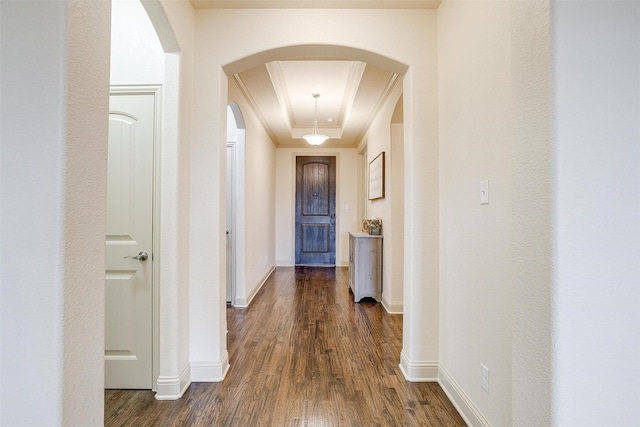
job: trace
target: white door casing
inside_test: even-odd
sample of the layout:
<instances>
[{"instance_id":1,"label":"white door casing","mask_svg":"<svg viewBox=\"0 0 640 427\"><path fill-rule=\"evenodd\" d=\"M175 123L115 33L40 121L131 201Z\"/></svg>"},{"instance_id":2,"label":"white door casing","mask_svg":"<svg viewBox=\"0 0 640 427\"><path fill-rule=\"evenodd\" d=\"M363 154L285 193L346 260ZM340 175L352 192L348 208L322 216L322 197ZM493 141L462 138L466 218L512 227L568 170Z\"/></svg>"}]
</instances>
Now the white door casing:
<instances>
[{"instance_id":1,"label":"white door casing","mask_svg":"<svg viewBox=\"0 0 640 427\"><path fill-rule=\"evenodd\" d=\"M226 185L227 196L226 215L226 256L226 300L228 304L234 304L235 278L235 226L234 222L235 214L234 210L235 202L235 186L234 182L235 172L235 168L236 142L227 142Z\"/></svg>"},{"instance_id":2,"label":"white door casing","mask_svg":"<svg viewBox=\"0 0 640 427\"><path fill-rule=\"evenodd\" d=\"M153 234L154 149L156 122L156 93L139 93L113 92L110 97L107 199L106 265L105 284L105 388L124 388L151 389L153 385Z\"/></svg>"}]
</instances>

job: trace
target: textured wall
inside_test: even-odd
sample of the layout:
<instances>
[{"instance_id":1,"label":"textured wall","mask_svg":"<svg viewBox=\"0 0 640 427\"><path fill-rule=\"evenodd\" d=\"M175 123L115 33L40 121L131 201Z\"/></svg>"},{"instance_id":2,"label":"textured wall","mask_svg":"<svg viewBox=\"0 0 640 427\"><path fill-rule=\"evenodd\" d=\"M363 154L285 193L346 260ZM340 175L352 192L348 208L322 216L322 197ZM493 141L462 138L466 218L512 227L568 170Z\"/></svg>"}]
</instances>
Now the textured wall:
<instances>
[{"instance_id":1,"label":"textured wall","mask_svg":"<svg viewBox=\"0 0 640 427\"><path fill-rule=\"evenodd\" d=\"M512 64L514 121L513 172L513 255L514 265L512 362L513 426L534 426L551 425L552 325L552 176L552 140L551 63L550 6L547 1L512 2Z\"/></svg>"},{"instance_id":2,"label":"textured wall","mask_svg":"<svg viewBox=\"0 0 640 427\"><path fill-rule=\"evenodd\" d=\"M110 26L110 3L94 4L79 0L68 2L67 31L66 129L64 259L64 378L63 425L93 425L103 422L104 328L104 301L106 194L109 70Z\"/></svg>"},{"instance_id":3,"label":"textured wall","mask_svg":"<svg viewBox=\"0 0 640 427\"><path fill-rule=\"evenodd\" d=\"M63 245L64 203L65 109L64 105L65 35L66 8L63 3L51 2L38 8L34 2L2 2L1 7L2 99L1 110L1 233L1 310L0 425L36 425L47 419L49 425L60 425L62 421L63 335L64 250ZM32 397L28 402L22 398L27 395Z\"/></svg>"},{"instance_id":4,"label":"textured wall","mask_svg":"<svg viewBox=\"0 0 640 427\"><path fill-rule=\"evenodd\" d=\"M510 3L501 1L445 1L438 10L440 171L441 231L441 291L440 366L448 375L449 381L456 384L492 426L505 426L511 423L511 323L513 278L512 273L512 182L511 169L513 116L511 90ZM480 363L489 369L489 393L480 388ZM489 204L480 205L480 184L481 180L489 180Z\"/></svg>"},{"instance_id":5,"label":"textured wall","mask_svg":"<svg viewBox=\"0 0 640 427\"><path fill-rule=\"evenodd\" d=\"M554 257L555 271L553 425L564 426L640 426L640 67L640 3L633 1L560 2L555 3L553 17L556 125L555 164L555 231Z\"/></svg>"},{"instance_id":6,"label":"textured wall","mask_svg":"<svg viewBox=\"0 0 640 427\"><path fill-rule=\"evenodd\" d=\"M103 421L104 287L104 255L109 55L110 3L95 4L72 2L11 2L2 4L2 245L2 425L100 425Z\"/></svg>"}]
</instances>

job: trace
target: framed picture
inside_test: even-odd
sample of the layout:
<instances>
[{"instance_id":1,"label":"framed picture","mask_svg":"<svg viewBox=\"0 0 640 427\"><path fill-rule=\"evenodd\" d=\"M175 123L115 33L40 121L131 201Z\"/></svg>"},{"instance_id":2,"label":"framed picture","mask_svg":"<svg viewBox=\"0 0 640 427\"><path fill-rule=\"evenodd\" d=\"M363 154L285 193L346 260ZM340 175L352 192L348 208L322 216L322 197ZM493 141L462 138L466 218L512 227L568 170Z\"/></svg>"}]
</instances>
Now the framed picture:
<instances>
[{"instance_id":1,"label":"framed picture","mask_svg":"<svg viewBox=\"0 0 640 427\"><path fill-rule=\"evenodd\" d=\"M372 160L369 164L369 200L384 198L385 184L385 153L382 152Z\"/></svg>"}]
</instances>

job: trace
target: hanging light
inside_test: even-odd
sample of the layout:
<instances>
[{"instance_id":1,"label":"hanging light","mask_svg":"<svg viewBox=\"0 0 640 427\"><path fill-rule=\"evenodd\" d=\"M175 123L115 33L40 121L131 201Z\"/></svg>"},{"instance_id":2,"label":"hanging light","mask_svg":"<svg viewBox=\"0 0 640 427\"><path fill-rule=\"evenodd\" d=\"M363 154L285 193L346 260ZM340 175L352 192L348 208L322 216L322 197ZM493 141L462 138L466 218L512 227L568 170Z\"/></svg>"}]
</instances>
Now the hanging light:
<instances>
[{"instance_id":1,"label":"hanging light","mask_svg":"<svg viewBox=\"0 0 640 427\"><path fill-rule=\"evenodd\" d=\"M310 145L317 146L323 144L329 137L325 135L320 134L319 131L317 121L317 101L320 95L318 94L312 94L315 101L315 113L313 125L312 132L311 134L304 135L303 137Z\"/></svg>"}]
</instances>

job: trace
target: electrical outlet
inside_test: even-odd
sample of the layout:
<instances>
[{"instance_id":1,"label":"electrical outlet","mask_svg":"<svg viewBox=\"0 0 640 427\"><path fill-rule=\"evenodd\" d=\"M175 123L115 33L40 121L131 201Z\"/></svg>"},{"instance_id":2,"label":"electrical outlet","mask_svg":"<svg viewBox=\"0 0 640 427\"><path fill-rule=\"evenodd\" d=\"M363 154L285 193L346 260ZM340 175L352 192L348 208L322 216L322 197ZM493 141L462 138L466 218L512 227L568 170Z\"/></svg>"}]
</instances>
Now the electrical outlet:
<instances>
[{"instance_id":1,"label":"electrical outlet","mask_svg":"<svg viewBox=\"0 0 640 427\"><path fill-rule=\"evenodd\" d=\"M480 364L480 386L488 395L489 391L489 369L481 363Z\"/></svg>"}]
</instances>

